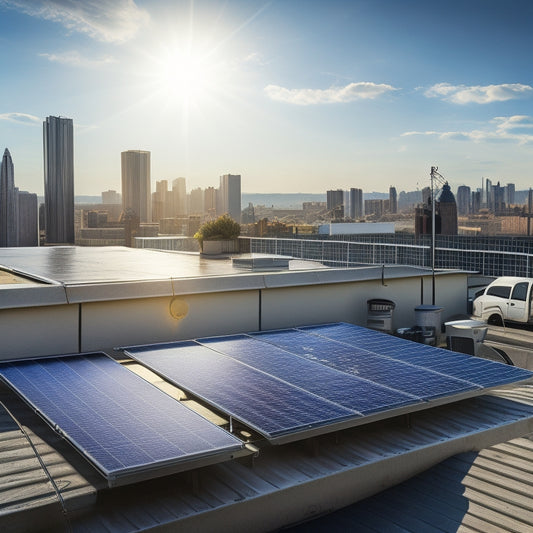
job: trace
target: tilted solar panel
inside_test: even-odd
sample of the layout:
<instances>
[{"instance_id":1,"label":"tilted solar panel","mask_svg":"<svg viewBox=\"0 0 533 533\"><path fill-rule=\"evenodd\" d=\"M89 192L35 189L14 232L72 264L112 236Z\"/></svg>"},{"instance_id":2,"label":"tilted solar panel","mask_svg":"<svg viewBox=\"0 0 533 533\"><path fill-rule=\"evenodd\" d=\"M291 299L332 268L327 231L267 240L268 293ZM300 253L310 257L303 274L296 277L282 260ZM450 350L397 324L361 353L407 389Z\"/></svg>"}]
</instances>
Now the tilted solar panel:
<instances>
[{"instance_id":1,"label":"tilted solar panel","mask_svg":"<svg viewBox=\"0 0 533 533\"><path fill-rule=\"evenodd\" d=\"M327 325L298 328L302 331L341 342L355 349L364 349L400 361L405 362L471 382L482 388L490 388L528 379L532 375L530 371L517 367L448 350L414 342L377 331L346 323L336 323Z\"/></svg>"},{"instance_id":2,"label":"tilted solar panel","mask_svg":"<svg viewBox=\"0 0 533 533\"><path fill-rule=\"evenodd\" d=\"M533 374L528 371L415 343L348 324L329 325L210 338L152 346L123 348L127 354L187 391L199 396L208 403L251 427L274 442L284 442L419 410L427 406L438 405L481 394L489 387L530 380Z\"/></svg>"},{"instance_id":3,"label":"tilted solar panel","mask_svg":"<svg viewBox=\"0 0 533 533\"><path fill-rule=\"evenodd\" d=\"M365 415L374 412L410 404L420 401L420 397L393 390L385 386L373 382L300 357L274 346L259 341L251 336L243 336L221 337L206 339L197 339L199 343L299 388Z\"/></svg>"},{"instance_id":4,"label":"tilted solar panel","mask_svg":"<svg viewBox=\"0 0 533 533\"><path fill-rule=\"evenodd\" d=\"M195 394L210 404L249 426L269 438L315 426L361 416L358 412L322 398L258 370L250 367L195 342L180 342L169 345L148 347L126 348L125 353L182 388Z\"/></svg>"},{"instance_id":5,"label":"tilted solar panel","mask_svg":"<svg viewBox=\"0 0 533 533\"><path fill-rule=\"evenodd\" d=\"M203 459L207 463L228 459L243 446L241 441L191 410L104 354L64 356L0 363L0 376L14 389L54 428L76 447L108 480L110 486L139 479L185 469L184 465L190 463L192 469Z\"/></svg>"},{"instance_id":6,"label":"tilted solar panel","mask_svg":"<svg viewBox=\"0 0 533 533\"><path fill-rule=\"evenodd\" d=\"M401 392L412 395L424 401L474 390L480 388L473 383L429 370L423 367L417 367L370 351L357 346L351 346L323 337L296 330L288 330L253 334L255 338L282 348L299 356L371 381Z\"/></svg>"}]
</instances>

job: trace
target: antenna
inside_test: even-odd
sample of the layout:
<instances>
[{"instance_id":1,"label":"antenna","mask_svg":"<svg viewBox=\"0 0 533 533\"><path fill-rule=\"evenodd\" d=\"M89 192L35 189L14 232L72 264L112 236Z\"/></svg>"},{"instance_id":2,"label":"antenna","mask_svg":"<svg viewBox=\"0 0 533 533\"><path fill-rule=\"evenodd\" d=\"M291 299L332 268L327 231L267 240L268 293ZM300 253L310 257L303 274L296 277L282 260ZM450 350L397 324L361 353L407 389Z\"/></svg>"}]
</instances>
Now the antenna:
<instances>
[{"instance_id":1,"label":"antenna","mask_svg":"<svg viewBox=\"0 0 533 533\"><path fill-rule=\"evenodd\" d=\"M431 244L432 266L432 305L435 305L435 198L437 193L446 182L445 178L438 172L438 166L432 166L430 174L431 182L431 194L432 216L432 235ZM441 186L435 189L435 183Z\"/></svg>"}]
</instances>

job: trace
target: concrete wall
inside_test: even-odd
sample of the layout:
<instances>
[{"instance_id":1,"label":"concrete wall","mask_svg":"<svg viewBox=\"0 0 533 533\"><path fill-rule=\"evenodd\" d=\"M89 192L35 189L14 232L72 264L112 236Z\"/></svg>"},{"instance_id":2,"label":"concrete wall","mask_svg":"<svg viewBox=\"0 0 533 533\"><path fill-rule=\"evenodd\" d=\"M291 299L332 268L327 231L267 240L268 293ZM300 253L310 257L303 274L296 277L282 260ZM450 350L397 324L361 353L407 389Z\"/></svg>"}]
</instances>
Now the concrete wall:
<instances>
[{"instance_id":1,"label":"concrete wall","mask_svg":"<svg viewBox=\"0 0 533 533\"><path fill-rule=\"evenodd\" d=\"M415 325L414 307L422 303L431 303L431 277L386 279L384 284L379 280L281 287L185 295L178 295L174 300L170 297L143 298L0 310L0 359L103 350L110 353L114 347L189 339L199 337L343 321L366 326L368 298L386 298L397 304L393 316L393 329ZM466 311L467 278L465 274L436 276L436 304L445 308L442 314L443 321Z\"/></svg>"}]
</instances>

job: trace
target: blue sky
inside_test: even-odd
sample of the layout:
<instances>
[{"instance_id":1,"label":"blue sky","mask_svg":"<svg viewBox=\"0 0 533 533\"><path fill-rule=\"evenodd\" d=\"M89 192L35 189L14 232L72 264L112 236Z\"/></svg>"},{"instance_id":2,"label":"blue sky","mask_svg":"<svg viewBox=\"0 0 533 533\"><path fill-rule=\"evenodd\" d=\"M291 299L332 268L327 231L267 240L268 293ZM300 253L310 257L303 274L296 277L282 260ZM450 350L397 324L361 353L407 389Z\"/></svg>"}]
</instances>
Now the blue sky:
<instances>
[{"instance_id":1,"label":"blue sky","mask_svg":"<svg viewBox=\"0 0 533 533\"><path fill-rule=\"evenodd\" d=\"M106 189L120 190L120 152L131 148L152 151L152 181L186 176L188 188L217 186L220 174L241 173L244 192L322 192L331 188L360 187L366 192L423 188L429 184L430 167L436 165L454 189L461 184L479 188L483 176L524 189L533 185L531 166L533 151L533 2L476 0L425 2L416 0L240 1L112 0L0 0L0 55L2 70L0 89L0 148L9 147L14 162L16 186L42 195L42 120L50 114L73 118L75 126L75 194L97 194Z\"/></svg>"}]
</instances>

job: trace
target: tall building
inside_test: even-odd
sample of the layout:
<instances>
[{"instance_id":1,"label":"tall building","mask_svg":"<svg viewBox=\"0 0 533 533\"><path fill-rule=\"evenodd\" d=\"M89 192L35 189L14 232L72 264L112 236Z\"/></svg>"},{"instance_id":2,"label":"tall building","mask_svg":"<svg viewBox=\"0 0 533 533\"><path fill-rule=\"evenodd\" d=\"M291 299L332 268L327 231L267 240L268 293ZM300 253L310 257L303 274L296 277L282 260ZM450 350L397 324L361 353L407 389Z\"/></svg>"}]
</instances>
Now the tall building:
<instances>
[{"instance_id":1,"label":"tall building","mask_svg":"<svg viewBox=\"0 0 533 533\"><path fill-rule=\"evenodd\" d=\"M6 147L2 160L0 171L0 247L6 247L17 246L17 214L16 191L14 184L14 167L9 150Z\"/></svg>"},{"instance_id":2,"label":"tall building","mask_svg":"<svg viewBox=\"0 0 533 533\"><path fill-rule=\"evenodd\" d=\"M394 214L398 213L398 205L397 192L395 187L394 186L390 186L389 191L389 213Z\"/></svg>"},{"instance_id":3,"label":"tall building","mask_svg":"<svg viewBox=\"0 0 533 533\"><path fill-rule=\"evenodd\" d=\"M471 190L469 186L462 185L458 187L457 194L457 207L458 215L462 216L467 215L471 212L470 204L471 198Z\"/></svg>"},{"instance_id":4,"label":"tall building","mask_svg":"<svg viewBox=\"0 0 533 533\"><path fill-rule=\"evenodd\" d=\"M513 204L515 204L515 184L510 183L505 186L505 195L504 202L509 206Z\"/></svg>"},{"instance_id":5,"label":"tall building","mask_svg":"<svg viewBox=\"0 0 533 533\"><path fill-rule=\"evenodd\" d=\"M198 188L192 189L189 195L189 215L199 215L203 216L204 212L204 190L199 187Z\"/></svg>"},{"instance_id":6,"label":"tall building","mask_svg":"<svg viewBox=\"0 0 533 533\"><path fill-rule=\"evenodd\" d=\"M37 194L31 193L24 191L18 191L17 196L17 209L18 213L17 230L17 245L22 247L39 246L38 215L38 201Z\"/></svg>"},{"instance_id":7,"label":"tall building","mask_svg":"<svg viewBox=\"0 0 533 533\"><path fill-rule=\"evenodd\" d=\"M152 222L151 195L150 152L141 150L129 150L121 153L122 195L123 212L128 211L130 218L137 216L140 223L148 223Z\"/></svg>"},{"instance_id":8,"label":"tall building","mask_svg":"<svg viewBox=\"0 0 533 533\"><path fill-rule=\"evenodd\" d=\"M458 231L457 207L455 198L447 181L443 186L439 199L438 205L441 223L441 229L440 234L445 235L457 235Z\"/></svg>"},{"instance_id":9,"label":"tall building","mask_svg":"<svg viewBox=\"0 0 533 533\"><path fill-rule=\"evenodd\" d=\"M187 214L187 203L186 182L186 178L180 177L173 180L172 184L172 188L174 212L172 216L183 216Z\"/></svg>"},{"instance_id":10,"label":"tall building","mask_svg":"<svg viewBox=\"0 0 533 533\"><path fill-rule=\"evenodd\" d=\"M328 213L331 219L341 219L345 216L344 209L344 191L340 189L335 190L328 190L326 194L327 206Z\"/></svg>"},{"instance_id":11,"label":"tall building","mask_svg":"<svg viewBox=\"0 0 533 533\"><path fill-rule=\"evenodd\" d=\"M219 197L219 201L217 201L217 214L227 214L236 222L240 223L241 217L241 175L235 175L227 174L220 177Z\"/></svg>"},{"instance_id":12,"label":"tall building","mask_svg":"<svg viewBox=\"0 0 533 533\"><path fill-rule=\"evenodd\" d=\"M48 116L43 124L44 179L45 218L46 242L52 244L73 244L75 236L74 229L74 175L73 152L73 123L72 119L60 117Z\"/></svg>"}]
</instances>

